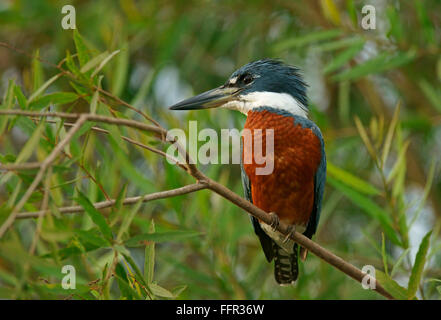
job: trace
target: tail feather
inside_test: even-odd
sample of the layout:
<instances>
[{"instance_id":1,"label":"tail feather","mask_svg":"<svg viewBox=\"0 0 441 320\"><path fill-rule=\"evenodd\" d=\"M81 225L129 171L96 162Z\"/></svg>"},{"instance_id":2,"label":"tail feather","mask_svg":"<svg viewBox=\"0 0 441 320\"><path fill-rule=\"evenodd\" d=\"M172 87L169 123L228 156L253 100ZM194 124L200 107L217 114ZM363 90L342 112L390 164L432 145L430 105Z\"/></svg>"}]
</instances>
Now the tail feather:
<instances>
[{"instance_id":1,"label":"tail feather","mask_svg":"<svg viewBox=\"0 0 441 320\"><path fill-rule=\"evenodd\" d=\"M275 265L274 273L275 279L280 285L288 285L292 283L297 280L299 271L298 270L298 245L295 243L292 254L288 252L282 248L273 241L273 246Z\"/></svg>"}]
</instances>

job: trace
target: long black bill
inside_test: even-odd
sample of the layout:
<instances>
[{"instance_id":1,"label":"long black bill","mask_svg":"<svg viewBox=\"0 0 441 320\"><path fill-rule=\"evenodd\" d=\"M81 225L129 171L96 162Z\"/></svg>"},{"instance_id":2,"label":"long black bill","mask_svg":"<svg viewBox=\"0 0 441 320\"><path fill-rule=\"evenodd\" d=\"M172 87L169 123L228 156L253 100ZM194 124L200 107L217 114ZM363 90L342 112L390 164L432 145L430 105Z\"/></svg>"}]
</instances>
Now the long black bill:
<instances>
[{"instance_id":1,"label":"long black bill","mask_svg":"<svg viewBox=\"0 0 441 320\"><path fill-rule=\"evenodd\" d=\"M240 91L241 90L237 88L225 87L222 86L205 92L198 95L182 101L168 108L171 110L191 110L202 109L215 108L220 106L228 102L233 100Z\"/></svg>"}]
</instances>

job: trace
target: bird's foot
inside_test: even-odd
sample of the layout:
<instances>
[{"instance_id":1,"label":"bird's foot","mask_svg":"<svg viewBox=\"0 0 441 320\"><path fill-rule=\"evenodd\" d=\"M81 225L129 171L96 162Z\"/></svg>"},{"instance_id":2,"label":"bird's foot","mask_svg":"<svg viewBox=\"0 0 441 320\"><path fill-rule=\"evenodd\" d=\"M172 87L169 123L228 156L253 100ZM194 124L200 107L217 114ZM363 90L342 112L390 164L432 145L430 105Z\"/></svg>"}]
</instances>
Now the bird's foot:
<instances>
[{"instance_id":1,"label":"bird's foot","mask_svg":"<svg viewBox=\"0 0 441 320\"><path fill-rule=\"evenodd\" d=\"M270 212L269 214L271 218L271 222L270 225L273 231L276 231L278 226L279 226L280 221L279 218L275 212Z\"/></svg>"},{"instance_id":2,"label":"bird's foot","mask_svg":"<svg viewBox=\"0 0 441 320\"><path fill-rule=\"evenodd\" d=\"M296 232L296 226L294 225L290 225L288 228L288 233L283 241L283 243L287 243L292 235Z\"/></svg>"}]
</instances>

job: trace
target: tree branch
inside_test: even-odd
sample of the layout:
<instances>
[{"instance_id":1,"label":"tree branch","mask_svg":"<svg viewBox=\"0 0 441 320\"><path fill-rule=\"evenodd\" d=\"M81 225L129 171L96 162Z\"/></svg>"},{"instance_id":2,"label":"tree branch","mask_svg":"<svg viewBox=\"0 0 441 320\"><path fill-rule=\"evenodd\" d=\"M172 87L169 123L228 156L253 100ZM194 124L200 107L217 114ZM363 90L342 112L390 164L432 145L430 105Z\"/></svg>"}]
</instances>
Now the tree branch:
<instances>
[{"instance_id":1,"label":"tree branch","mask_svg":"<svg viewBox=\"0 0 441 320\"><path fill-rule=\"evenodd\" d=\"M142 196L129 197L124 199L122 203L124 205L132 205L137 203L141 200L143 202L148 202L153 200L157 200L186 194L205 189L209 188L204 182L198 182L193 184L187 185L183 187L159 192L149 194ZM41 211L29 212L25 212L17 214L16 219L20 219L37 218L50 212L50 210L39 210ZM66 207L62 207L58 209L61 214L72 214L84 212L84 208L80 206L68 206ZM112 199L111 200L94 203L94 207L97 209L102 209L111 207L115 205L117 200Z\"/></svg>"}]
</instances>

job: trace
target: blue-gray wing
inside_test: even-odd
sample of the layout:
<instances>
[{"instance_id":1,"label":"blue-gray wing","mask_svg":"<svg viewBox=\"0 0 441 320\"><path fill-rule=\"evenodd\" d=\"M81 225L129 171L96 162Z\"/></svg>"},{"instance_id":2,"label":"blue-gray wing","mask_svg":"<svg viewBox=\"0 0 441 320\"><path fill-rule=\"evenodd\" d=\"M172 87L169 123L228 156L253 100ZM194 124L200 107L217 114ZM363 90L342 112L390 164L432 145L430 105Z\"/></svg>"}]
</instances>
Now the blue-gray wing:
<instances>
[{"instance_id":1,"label":"blue-gray wing","mask_svg":"<svg viewBox=\"0 0 441 320\"><path fill-rule=\"evenodd\" d=\"M268 262L272 261L274 255L274 251L272 245L272 239L264 232L256 218L250 215L254 230L259 239L266 258ZM241 175L245 198L252 203L252 199L251 186L250 181L243 167L242 156L241 157L241 161L240 165L241 169ZM241 140L241 156L243 153L243 146Z\"/></svg>"},{"instance_id":2,"label":"blue-gray wing","mask_svg":"<svg viewBox=\"0 0 441 320\"><path fill-rule=\"evenodd\" d=\"M326 179L326 157L324 145L324 141L320 130L318 126L310 120L299 116L294 117L296 124L300 123L302 127L311 129L320 141L321 145L321 160L314 178L314 199L313 210L310 217L306 230L303 234L309 238L311 238L315 233L319 222L322 203Z\"/></svg>"}]
</instances>

